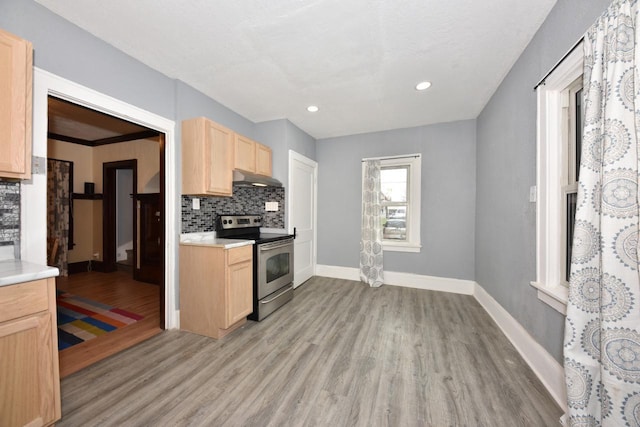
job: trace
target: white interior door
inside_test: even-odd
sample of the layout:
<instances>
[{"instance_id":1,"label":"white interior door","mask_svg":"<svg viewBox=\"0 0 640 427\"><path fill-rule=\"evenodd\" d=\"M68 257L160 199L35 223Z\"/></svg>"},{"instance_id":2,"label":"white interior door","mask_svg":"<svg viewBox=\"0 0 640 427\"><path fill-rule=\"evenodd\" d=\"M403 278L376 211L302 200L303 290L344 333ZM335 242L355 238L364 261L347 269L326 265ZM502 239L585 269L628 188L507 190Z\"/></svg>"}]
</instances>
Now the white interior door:
<instances>
[{"instance_id":1,"label":"white interior door","mask_svg":"<svg viewBox=\"0 0 640 427\"><path fill-rule=\"evenodd\" d=\"M315 272L316 258L316 226L317 174L318 166L316 162L289 149L288 218L289 233L295 233L296 237L294 241L294 287L298 286L313 276Z\"/></svg>"}]
</instances>

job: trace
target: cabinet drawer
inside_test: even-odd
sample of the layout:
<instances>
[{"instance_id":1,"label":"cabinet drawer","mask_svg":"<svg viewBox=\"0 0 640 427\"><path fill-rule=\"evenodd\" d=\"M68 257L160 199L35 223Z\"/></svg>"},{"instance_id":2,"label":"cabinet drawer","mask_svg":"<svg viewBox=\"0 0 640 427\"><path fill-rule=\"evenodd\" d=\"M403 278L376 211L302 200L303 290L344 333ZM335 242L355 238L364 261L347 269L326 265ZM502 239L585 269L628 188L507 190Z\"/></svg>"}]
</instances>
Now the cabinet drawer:
<instances>
[{"instance_id":1,"label":"cabinet drawer","mask_svg":"<svg viewBox=\"0 0 640 427\"><path fill-rule=\"evenodd\" d=\"M0 323L35 313L48 310L47 282L45 279L36 281L0 287Z\"/></svg>"},{"instance_id":2,"label":"cabinet drawer","mask_svg":"<svg viewBox=\"0 0 640 427\"><path fill-rule=\"evenodd\" d=\"M253 245L248 245L239 247L228 249L228 260L227 264L230 265L249 260L250 262L252 259L253 249Z\"/></svg>"}]
</instances>

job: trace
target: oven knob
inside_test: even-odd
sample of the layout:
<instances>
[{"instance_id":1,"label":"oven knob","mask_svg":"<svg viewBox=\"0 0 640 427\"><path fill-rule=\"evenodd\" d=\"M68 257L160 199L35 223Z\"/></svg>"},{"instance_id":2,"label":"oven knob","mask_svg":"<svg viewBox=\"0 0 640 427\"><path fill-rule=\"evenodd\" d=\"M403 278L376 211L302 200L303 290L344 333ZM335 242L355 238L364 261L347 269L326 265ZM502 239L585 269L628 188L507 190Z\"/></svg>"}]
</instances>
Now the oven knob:
<instances>
[{"instance_id":1,"label":"oven knob","mask_svg":"<svg viewBox=\"0 0 640 427\"><path fill-rule=\"evenodd\" d=\"M227 224L227 220L223 220L223 224Z\"/></svg>"}]
</instances>

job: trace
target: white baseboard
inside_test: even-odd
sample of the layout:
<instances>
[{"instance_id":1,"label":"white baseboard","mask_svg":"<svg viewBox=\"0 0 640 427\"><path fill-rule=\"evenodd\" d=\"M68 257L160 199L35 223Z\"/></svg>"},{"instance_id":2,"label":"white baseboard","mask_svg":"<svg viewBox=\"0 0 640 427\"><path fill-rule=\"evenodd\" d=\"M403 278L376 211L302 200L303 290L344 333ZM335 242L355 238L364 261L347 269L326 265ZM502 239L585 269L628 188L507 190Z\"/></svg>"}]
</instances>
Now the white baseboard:
<instances>
[{"instance_id":1,"label":"white baseboard","mask_svg":"<svg viewBox=\"0 0 640 427\"><path fill-rule=\"evenodd\" d=\"M472 295L474 291L475 282L466 280L455 279L407 273L384 271L384 285L401 286L429 290L448 292L468 295ZM359 281L359 269L357 268L322 265L316 265L316 275L320 276Z\"/></svg>"},{"instance_id":2,"label":"white baseboard","mask_svg":"<svg viewBox=\"0 0 640 427\"><path fill-rule=\"evenodd\" d=\"M385 285L401 286L469 295L473 295L496 323L544 385L559 406L566 411L566 393L563 367L492 297L479 285L473 281L455 279L385 271ZM350 280L359 281L359 268L324 265L316 265L316 275L320 276Z\"/></svg>"},{"instance_id":3,"label":"white baseboard","mask_svg":"<svg viewBox=\"0 0 640 427\"><path fill-rule=\"evenodd\" d=\"M165 314L165 329L170 330L180 329L180 309L174 309L172 310L168 310Z\"/></svg>"},{"instance_id":4,"label":"white baseboard","mask_svg":"<svg viewBox=\"0 0 640 427\"><path fill-rule=\"evenodd\" d=\"M492 297L480 286L476 284L474 295L476 299L493 319L540 380L560 407L566 411L567 407L567 401L563 367L539 343Z\"/></svg>"},{"instance_id":5,"label":"white baseboard","mask_svg":"<svg viewBox=\"0 0 640 427\"><path fill-rule=\"evenodd\" d=\"M359 269L357 268L335 266L327 265L323 265L317 264L315 270L315 275L325 277L337 278L347 280L352 280L359 281Z\"/></svg>"},{"instance_id":6,"label":"white baseboard","mask_svg":"<svg viewBox=\"0 0 640 427\"><path fill-rule=\"evenodd\" d=\"M384 283L388 285L409 287L413 288L454 293L459 294L472 295L474 291L475 282L467 280L456 279L397 272L388 272L384 271Z\"/></svg>"}]
</instances>

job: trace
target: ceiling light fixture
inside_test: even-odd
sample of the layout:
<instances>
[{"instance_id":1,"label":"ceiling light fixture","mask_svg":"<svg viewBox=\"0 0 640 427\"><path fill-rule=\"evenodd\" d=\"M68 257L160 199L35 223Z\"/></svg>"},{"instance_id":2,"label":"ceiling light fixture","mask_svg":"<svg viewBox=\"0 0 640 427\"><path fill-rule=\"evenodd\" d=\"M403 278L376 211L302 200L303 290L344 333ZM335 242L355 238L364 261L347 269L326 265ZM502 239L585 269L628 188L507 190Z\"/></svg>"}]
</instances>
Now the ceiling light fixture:
<instances>
[{"instance_id":1,"label":"ceiling light fixture","mask_svg":"<svg viewBox=\"0 0 640 427\"><path fill-rule=\"evenodd\" d=\"M311 105L307 107L307 111L314 113L318 111L319 111L319 109L318 107L314 105Z\"/></svg>"},{"instance_id":2,"label":"ceiling light fixture","mask_svg":"<svg viewBox=\"0 0 640 427\"><path fill-rule=\"evenodd\" d=\"M431 82L427 81L423 81L423 82L418 83L415 87L416 90L421 91L428 89L432 85Z\"/></svg>"}]
</instances>

